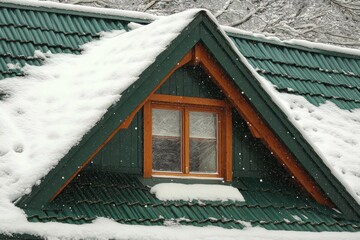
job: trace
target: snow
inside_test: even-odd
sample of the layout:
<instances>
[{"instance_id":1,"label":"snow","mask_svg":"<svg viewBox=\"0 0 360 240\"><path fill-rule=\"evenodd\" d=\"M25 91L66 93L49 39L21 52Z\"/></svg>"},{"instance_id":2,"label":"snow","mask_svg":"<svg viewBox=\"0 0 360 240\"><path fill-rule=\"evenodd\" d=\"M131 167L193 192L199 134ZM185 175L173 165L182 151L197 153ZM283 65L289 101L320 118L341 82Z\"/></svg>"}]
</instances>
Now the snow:
<instances>
[{"instance_id":1,"label":"snow","mask_svg":"<svg viewBox=\"0 0 360 240\"><path fill-rule=\"evenodd\" d=\"M134 18L152 21L160 18L154 15L141 12L121 10L108 8L89 7L85 6L59 3L47 1L29 0L0 0L0 4L1 3L15 4L21 6L25 6L39 8L58 9L77 12L82 13L89 13L105 15L110 16L130 18Z\"/></svg>"},{"instance_id":2,"label":"snow","mask_svg":"<svg viewBox=\"0 0 360 240\"><path fill-rule=\"evenodd\" d=\"M277 37L272 36L268 36L263 33L256 33L239 29L233 27L225 26L220 26L225 32L230 33L253 37L260 39L272 41L276 43L283 44L291 45L294 47L298 46L308 48L309 50L313 49L333 52L336 53L347 54L349 55L360 56L360 50L351 48L336 46L328 44L322 43L317 43L299 39L281 40Z\"/></svg>"},{"instance_id":3,"label":"snow","mask_svg":"<svg viewBox=\"0 0 360 240\"><path fill-rule=\"evenodd\" d=\"M103 35L101 40L86 44L82 55L52 54L35 53L46 61L42 67L26 66L22 69L27 77L6 79L0 81L0 92L6 92L7 96L0 104L0 232L33 234L52 239L67 238L76 239L93 238L106 239L110 238L121 239L234 239L244 238L250 239L360 239L360 233L321 233L270 231L264 229L248 227L243 230L233 230L214 227L195 227L172 224L168 226L133 226L120 224L108 219L100 218L90 224L76 225L57 223L28 223L23 211L11 202L30 191L32 185L39 184L39 180L49 172L68 151L72 146L77 144L83 136L101 117L109 106L120 99L122 91L136 81L140 73L150 65L155 59L192 19L197 10L161 18L144 27L135 26L132 32L117 31ZM289 118L300 130L338 179L342 181L349 191L360 202L360 166L359 162L360 110L355 110L351 112L337 108L334 104L328 102L317 108L301 97L277 92L271 84L257 73L237 49L219 25L220 29L238 54L241 60L251 71L277 104L282 108ZM59 8L66 10L80 11L148 19L151 17L117 10L101 9L33 1L1 0L4 2L36 7ZM186 190L179 191L179 197L195 200L204 200L204 196L197 195L199 190L190 191L187 185ZM206 192L205 196L222 200L231 195L227 193L220 197ZM154 193L165 195L166 191L159 187ZM159 196L168 199L176 196L173 190L171 196Z\"/></svg>"},{"instance_id":4,"label":"snow","mask_svg":"<svg viewBox=\"0 0 360 240\"><path fill-rule=\"evenodd\" d=\"M6 98L0 102L0 227L2 231L6 230L3 224L10 222L17 222L19 226L26 222L26 218L20 209L16 208L11 202L21 196L30 192L32 186L39 183L40 179L48 173L70 149L80 141L84 134L96 124L112 104L119 100L123 91L130 86L147 67L154 62L156 58L167 46L192 20L198 10L192 10L173 15L129 32L119 31L103 34L101 40L92 42L83 46L84 51L83 55L58 54L57 55L34 53L39 57L45 58L44 65L40 67L27 65L22 69L27 76L1 80L0 85L0 91L6 94Z\"/></svg>"},{"instance_id":5,"label":"snow","mask_svg":"<svg viewBox=\"0 0 360 240\"><path fill-rule=\"evenodd\" d=\"M238 189L231 186L221 185L199 184L191 184L169 183L160 183L152 187L150 192L156 195L157 198L163 201L176 201L180 200L187 201L192 201L196 200L199 201L203 200L212 201L245 201Z\"/></svg>"},{"instance_id":6,"label":"snow","mask_svg":"<svg viewBox=\"0 0 360 240\"><path fill-rule=\"evenodd\" d=\"M276 92L278 101L283 101L282 105L286 112L289 118L320 156L333 173L343 184L360 205L360 164L359 160L360 156L360 109L356 109L351 111L341 109L332 102L328 101L318 107L311 104L303 97L290 94Z\"/></svg>"},{"instance_id":7,"label":"snow","mask_svg":"<svg viewBox=\"0 0 360 240\"><path fill-rule=\"evenodd\" d=\"M340 181L359 204L360 204L360 145L359 141L360 137L360 109L350 111L341 109L332 103L328 101L318 107L316 107L307 101L304 97L285 93L279 93L271 83L265 78L259 75L242 54L236 50L241 60L256 78L271 97L274 102L280 107L290 120L329 168L334 176Z\"/></svg>"},{"instance_id":8,"label":"snow","mask_svg":"<svg viewBox=\"0 0 360 240\"><path fill-rule=\"evenodd\" d=\"M341 109L331 102L327 101L318 107L314 106L303 97L291 94L283 93L278 92L273 84L264 77L260 75L241 53L225 32L225 30L229 31L233 28L218 26L219 29L228 40L233 49L238 55L241 62L249 69L251 73L260 83L263 88L289 119L307 141L313 148L333 174L344 186L353 197L360 205L360 109L356 109L351 111ZM340 47L324 44L293 40L288 43L293 44L298 43L305 47L316 48L345 54L360 55L359 50ZM267 37L256 35L252 35L256 37L265 38Z\"/></svg>"},{"instance_id":9,"label":"snow","mask_svg":"<svg viewBox=\"0 0 360 240\"><path fill-rule=\"evenodd\" d=\"M121 240L126 239L149 240L166 240L170 239L177 240L189 239L196 240L215 240L219 239L226 240L242 239L251 240L286 240L290 239L295 240L358 240L360 237L360 233L340 232L309 232L287 231L271 231L258 227L247 227L243 230L231 229L226 229L212 226L206 227L180 226L175 223L164 226L152 226L130 225L120 224L105 218L100 218L89 224L76 225L57 223L53 222L49 223L28 223L23 226L20 231L17 224L7 223L7 228L13 232L24 232L44 237L54 240L59 239L116 239Z\"/></svg>"}]
</instances>

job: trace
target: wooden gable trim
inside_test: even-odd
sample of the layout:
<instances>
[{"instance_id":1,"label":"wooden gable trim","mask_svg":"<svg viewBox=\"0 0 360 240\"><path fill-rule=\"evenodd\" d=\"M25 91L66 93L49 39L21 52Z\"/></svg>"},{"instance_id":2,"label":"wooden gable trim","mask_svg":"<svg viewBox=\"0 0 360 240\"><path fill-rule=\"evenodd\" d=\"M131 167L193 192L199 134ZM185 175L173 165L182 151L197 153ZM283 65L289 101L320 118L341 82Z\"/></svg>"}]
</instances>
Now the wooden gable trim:
<instances>
[{"instance_id":1,"label":"wooden gable trim","mask_svg":"<svg viewBox=\"0 0 360 240\"><path fill-rule=\"evenodd\" d=\"M87 159L77 170L60 188L52 197L50 201L53 201L64 189L79 173L103 148L120 130L128 128L138 111L143 107L166 80L178 69L187 64L200 65L212 78L214 82L225 94L230 102L245 120L250 123L249 128L254 137L261 138L270 151L272 151L277 158L288 170L295 178L302 187L319 203L331 207L335 206L326 196L306 171L297 163L295 159L285 146L276 136L258 115L254 109L237 88L229 79L205 47L201 44L197 44L194 48L185 55L179 62L160 82L142 102L132 112L107 138ZM226 161L226 166L232 166L232 139L225 138L227 148L224 152ZM226 167L225 171L227 176L232 176L230 167ZM232 130L229 125L225 130L228 136ZM227 109L227 116L231 117L231 110ZM224 121L232 121L228 117Z\"/></svg>"},{"instance_id":2,"label":"wooden gable trim","mask_svg":"<svg viewBox=\"0 0 360 240\"><path fill-rule=\"evenodd\" d=\"M150 98L160 87L176 70L189 63L193 58L193 51L189 51L177 64L160 82L142 102L142 103L138 105L126 119L115 129L97 149L90 155L87 159L71 176L59 189L51 198L50 201L53 201L65 188L79 173L84 167L88 165L91 161L121 129L127 129L134 118L136 114L144 105Z\"/></svg>"},{"instance_id":3,"label":"wooden gable trim","mask_svg":"<svg viewBox=\"0 0 360 240\"><path fill-rule=\"evenodd\" d=\"M334 204L330 200L317 185L317 184L304 169L300 166L284 144L279 140L273 132L261 118L256 111L233 83L229 79L205 47L201 44L196 44L194 52L195 57L194 63L199 65L210 75L217 86L222 90L229 100L239 113L248 123L249 128L254 136L258 138L261 138L270 151L272 151L277 159L282 163L295 178L300 185L320 204L330 207L334 207Z\"/></svg>"}]
</instances>

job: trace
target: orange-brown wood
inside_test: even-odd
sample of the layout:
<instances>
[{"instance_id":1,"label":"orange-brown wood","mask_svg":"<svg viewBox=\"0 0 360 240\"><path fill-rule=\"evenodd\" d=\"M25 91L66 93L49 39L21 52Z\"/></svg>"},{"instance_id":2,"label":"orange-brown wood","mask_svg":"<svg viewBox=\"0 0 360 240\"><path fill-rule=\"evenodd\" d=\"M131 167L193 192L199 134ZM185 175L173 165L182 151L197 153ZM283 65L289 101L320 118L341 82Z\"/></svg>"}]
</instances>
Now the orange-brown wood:
<instances>
[{"instance_id":1,"label":"orange-brown wood","mask_svg":"<svg viewBox=\"0 0 360 240\"><path fill-rule=\"evenodd\" d=\"M184 159L183 164L183 171L185 174L189 174L190 170L190 135L189 131L190 127L189 120L189 113L188 109L184 109L183 120L184 121L182 130L183 134L184 135L182 135L184 139L182 140L183 150L182 155Z\"/></svg>"},{"instance_id":2,"label":"orange-brown wood","mask_svg":"<svg viewBox=\"0 0 360 240\"><path fill-rule=\"evenodd\" d=\"M152 171L151 167L144 164L144 168L148 168L143 172L146 173L152 172L152 174L144 174L144 177L148 177L156 175L166 176L189 177L211 177L215 178L222 177L226 179L232 180L232 168L230 176L225 176L227 173L225 165L227 161L232 162L232 159L228 160L225 160L226 154L224 153L227 147L223 146L227 141L224 140L226 131L221 129L225 127L225 117L224 115L228 106L225 101L204 99L189 97L182 97L154 94L150 99L151 109L176 109L182 111L182 166L181 173L175 172L164 172ZM217 161L218 168L218 172L213 174L199 173L190 173L190 139L189 112L191 111L199 111L217 113L219 122L218 127L219 134L218 141L218 157ZM147 150L144 149L144 153L152 154L150 148L152 151L152 145L144 145ZM151 118L150 114L144 114L144 118ZM144 126L144 131L151 133L151 130L145 130L145 124ZM229 124L232 124L231 114ZM144 121L146 125L149 121L145 119ZM144 161L149 161L147 157ZM196 103L205 103L198 105Z\"/></svg>"},{"instance_id":3,"label":"orange-brown wood","mask_svg":"<svg viewBox=\"0 0 360 240\"><path fill-rule=\"evenodd\" d=\"M144 105L144 172L143 177L147 178L151 177L152 173L152 115L151 110L152 112L150 100Z\"/></svg>"},{"instance_id":4,"label":"orange-brown wood","mask_svg":"<svg viewBox=\"0 0 360 240\"><path fill-rule=\"evenodd\" d=\"M248 127L251 129L253 127L257 137L261 137L266 146L270 149L281 163L283 163L289 171L296 179L303 188L319 203L331 207L335 206L318 187L316 183L302 167L298 165L294 157L290 153L285 146L275 135L259 116L251 105L240 92L231 82L229 79L219 66L217 62L213 59L204 46L198 43L195 47L195 57L204 70L210 75L216 84L224 93L232 104L245 120L252 124Z\"/></svg>"},{"instance_id":5,"label":"orange-brown wood","mask_svg":"<svg viewBox=\"0 0 360 240\"><path fill-rule=\"evenodd\" d=\"M226 102L225 102L221 100L212 99L200 98L190 97L176 96L160 94L153 94L150 98L150 100L158 102L171 103L193 105L200 106L204 106L209 107L207 106L214 107L226 107Z\"/></svg>"},{"instance_id":6,"label":"orange-brown wood","mask_svg":"<svg viewBox=\"0 0 360 240\"><path fill-rule=\"evenodd\" d=\"M213 59L204 46L197 44L194 49L185 55L182 59L165 77L153 90L147 98L140 104L136 108L119 126L89 157L52 197L51 201L55 199L56 197L72 180L120 130L128 127L136 114L148 101L149 105L151 98L154 97L154 101L157 97L162 98L154 94L157 90L168 78L174 71L188 63L199 64L212 78L216 84L225 94L230 102L246 121L249 122L249 129L256 138L261 138L264 143L274 154L277 158L288 170L305 190L319 203L331 207L335 206L318 187L316 183L304 169L297 163L295 159L290 153L285 146L276 136L258 115L252 106L232 83L220 67L217 62ZM224 180L231 181L232 171L232 139L227 137L232 134L231 125L226 122L225 133L226 149L223 152L222 156L225 156L226 168L219 172L224 172L227 174L212 175L214 174L191 174L191 176L207 177L224 176ZM149 177L151 174L164 175L168 174L161 172L152 172L152 161L146 160L147 164L144 168L144 176ZM144 145L144 155L152 157L152 147ZM224 122L232 120L226 114ZM150 136L145 136L145 130L143 136L150 139L150 141L143 141L151 144ZM162 102L161 98L155 101ZM145 169L149 169L150 173L145 171ZM151 129L150 124L146 127ZM172 96L168 99L172 100Z\"/></svg>"},{"instance_id":7,"label":"orange-brown wood","mask_svg":"<svg viewBox=\"0 0 360 240\"><path fill-rule=\"evenodd\" d=\"M225 165L225 172L224 177L225 175L225 181L232 181L232 164L233 160L232 155L232 115L231 106L230 108L229 105L226 108L225 113L225 117L224 121L226 126L222 129L225 129L225 136L224 138L225 142L224 147L225 145L225 149L224 151L225 155L224 160L226 161L224 165Z\"/></svg>"},{"instance_id":8,"label":"orange-brown wood","mask_svg":"<svg viewBox=\"0 0 360 240\"><path fill-rule=\"evenodd\" d=\"M179 172L158 172L154 171L152 174L153 178L155 176L160 176L169 177L169 178L173 176L178 177L197 177L202 178L200 177L209 178L219 178L223 179L223 178L220 174L220 173L209 174L207 173L188 173L186 174L182 172L181 173Z\"/></svg>"},{"instance_id":9,"label":"orange-brown wood","mask_svg":"<svg viewBox=\"0 0 360 240\"><path fill-rule=\"evenodd\" d=\"M142 103L138 105L126 119L115 129L97 149L88 157L85 161L74 173L60 188L51 198L50 201L53 201L63 190L78 174L101 150L121 129L125 129L129 126L136 114L144 105L149 99L172 74L178 69L192 61L194 54L193 55L193 50L190 50L176 65L160 82L152 91L146 99L142 101Z\"/></svg>"}]
</instances>

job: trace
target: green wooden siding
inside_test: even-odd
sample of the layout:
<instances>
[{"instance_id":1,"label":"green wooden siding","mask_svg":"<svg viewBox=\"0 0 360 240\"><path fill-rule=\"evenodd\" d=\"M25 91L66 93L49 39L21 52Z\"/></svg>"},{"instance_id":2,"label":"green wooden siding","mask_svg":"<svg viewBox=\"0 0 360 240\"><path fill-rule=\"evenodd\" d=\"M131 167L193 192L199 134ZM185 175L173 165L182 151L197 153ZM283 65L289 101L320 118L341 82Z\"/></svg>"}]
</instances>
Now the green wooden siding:
<instances>
[{"instance_id":1,"label":"green wooden siding","mask_svg":"<svg viewBox=\"0 0 360 240\"><path fill-rule=\"evenodd\" d=\"M128 129L122 130L111 140L93 160L94 166L121 173L127 173L142 174L143 166L143 114L141 109L137 114ZM233 111L233 169L235 177L262 177L267 176L271 173L278 174L280 173L279 167L273 167L277 164L276 160L260 140L253 137L250 132L245 121L240 116L236 111ZM163 85L158 89L157 94L163 94L181 96L220 99L225 99L224 95L201 68L192 66L182 68L175 71ZM270 172L269 169L277 169Z\"/></svg>"},{"instance_id":2,"label":"green wooden siding","mask_svg":"<svg viewBox=\"0 0 360 240\"><path fill-rule=\"evenodd\" d=\"M156 94L162 94L179 96L196 97L203 98L220 99L224 99L225 97L223 93L217 87L212 81L210 77L199 67L190 66L181 68L174 72L164 84L157 90Z\"/></svg>"},{"instance_id":3,"label":"green wooden siding","mask_svg":"<svg viewBox=\"0 0 360 240\"><path fill-rule=\"evenodd\" d=\"M265 146L260 139L253 137L248 127L246 121L236 112L238 111L233 110L233 177L260 177L273 176L284 175L283 168L279 165L277 160Z\"/></svg>"},{"instance_id":4,"label":"green wooden siding","mask_svg":"<svg viewBox=\"0 0 360 240\"><path fill-rule=\"evenodd\" d=\"M113 138L95 157L92 162L94 167L122 173L142 174L143 164L143 112L139 111L136 115L128 128L120 131Z\"/></svg>"}]
</instances>

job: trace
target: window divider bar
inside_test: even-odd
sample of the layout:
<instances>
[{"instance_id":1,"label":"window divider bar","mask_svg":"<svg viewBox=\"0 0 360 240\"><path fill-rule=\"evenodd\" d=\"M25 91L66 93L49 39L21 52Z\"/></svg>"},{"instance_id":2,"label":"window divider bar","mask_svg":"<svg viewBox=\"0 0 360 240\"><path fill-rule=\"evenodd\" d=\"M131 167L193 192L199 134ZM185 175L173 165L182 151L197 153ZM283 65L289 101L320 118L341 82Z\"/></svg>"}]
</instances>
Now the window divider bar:
<instances>
[{"instance_id":1,"label":"window divider bar","mask_svg":"<svg viewBox=\"0 0 360 240\"><path fill-rule=\"evenodd\" d=\"M184 146L183 151L184 149L184 154L182 154L184 158L184 172L185 174L189 174L190 170L190 137L189 114L189 110L188 110L184 108L183 113L184 124L183 125L183 135L184 139L183 144Z\"/></svg>"}]
</instances>

